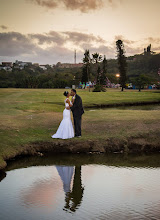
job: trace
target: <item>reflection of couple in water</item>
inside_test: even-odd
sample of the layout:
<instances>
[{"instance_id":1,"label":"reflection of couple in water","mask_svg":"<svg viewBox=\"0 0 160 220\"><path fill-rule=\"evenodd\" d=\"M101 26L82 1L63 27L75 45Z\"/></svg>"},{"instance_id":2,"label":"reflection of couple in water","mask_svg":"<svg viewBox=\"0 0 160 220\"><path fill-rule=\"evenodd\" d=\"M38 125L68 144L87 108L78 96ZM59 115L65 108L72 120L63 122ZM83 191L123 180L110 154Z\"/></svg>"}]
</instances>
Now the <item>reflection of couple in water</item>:
<instances>
[{"instance_id":1,"label":"reflection of couple in water","mask_svg":"<svg viewBox=\"0 0 160 220\"><path fill-rule=\"evenodd\" d=\"M56 166L58 172L61 178L63 183L63 187L65 194L65 207L64 207L66 211L69 210L73 212L77 211L76 210L80 205L82 200L84 188L82 187L81 174L81 166L76 166L75 168L73 184L72 190L70 190L70 186L73 174L74 168L73 166Z\"/></svg>"}]
</instances>

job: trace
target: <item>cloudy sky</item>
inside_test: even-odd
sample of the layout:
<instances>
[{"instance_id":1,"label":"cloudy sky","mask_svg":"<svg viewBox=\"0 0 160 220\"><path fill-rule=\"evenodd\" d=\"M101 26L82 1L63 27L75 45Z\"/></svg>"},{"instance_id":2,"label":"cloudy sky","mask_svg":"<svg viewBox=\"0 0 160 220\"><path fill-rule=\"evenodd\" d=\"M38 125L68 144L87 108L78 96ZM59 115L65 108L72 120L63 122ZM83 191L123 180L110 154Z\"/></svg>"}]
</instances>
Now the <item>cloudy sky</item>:
<instances>
[{"instance_id":1,"label":"cloudy sky","mask_svg":"<svg viewBox=\"0 0 160 220\"><path fill-rule=\"evenodd\" d=\"M85 49L89 49L91 53L98 52L103 55L105 54L107 58L115 58L116 52L115 43L117 39L123 40L127 56L143 52L144 47L151 43L153 51L160 52L160 0L0 0L0 62L5 61L15 61L16 59L26 61L37 62L41 64L55 64L59 61L63 63L65 62L74 63L74 50L77 50L77 62L82 62L83 55Z\"/></svg>"}]
</instances>

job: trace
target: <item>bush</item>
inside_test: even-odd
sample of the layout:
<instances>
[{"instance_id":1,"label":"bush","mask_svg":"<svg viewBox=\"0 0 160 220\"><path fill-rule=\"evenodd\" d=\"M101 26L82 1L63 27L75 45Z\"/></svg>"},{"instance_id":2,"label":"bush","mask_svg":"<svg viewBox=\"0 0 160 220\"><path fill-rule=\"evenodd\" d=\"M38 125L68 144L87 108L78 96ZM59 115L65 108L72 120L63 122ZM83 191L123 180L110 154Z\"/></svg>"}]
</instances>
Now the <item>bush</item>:
<instances>
[{"instance_id":1,"label":"bush","mask_svg":"<svg viewBox=\"0 0 160 220\"><path fill-rule=\"evenodd\" d=\"M157 83L156 85L156 89L160 90L160 83Z\"/></svg>"},{"instance_id":2,"label":"bush","mask_svg":"<svg viewBox=\"0 0 160 220\"><path fill-rule=\"evenodd\" d=\"M64 87L68 86L68 84L66 80L60 79L56 79L54 82L54 88L66 88Z\"/></svg>"},{"instance_id":3,"label":"bush","mask_svg":"<svg viewBox=\"0 0 160 220\"><path fill-rule=\"evenodd\" d=\"M105 92L106 92L106 88L103 87L103 85L96 85L94 89L93 88L93 92L102 92L100 91Z\"/></svg>"}]
</instances>

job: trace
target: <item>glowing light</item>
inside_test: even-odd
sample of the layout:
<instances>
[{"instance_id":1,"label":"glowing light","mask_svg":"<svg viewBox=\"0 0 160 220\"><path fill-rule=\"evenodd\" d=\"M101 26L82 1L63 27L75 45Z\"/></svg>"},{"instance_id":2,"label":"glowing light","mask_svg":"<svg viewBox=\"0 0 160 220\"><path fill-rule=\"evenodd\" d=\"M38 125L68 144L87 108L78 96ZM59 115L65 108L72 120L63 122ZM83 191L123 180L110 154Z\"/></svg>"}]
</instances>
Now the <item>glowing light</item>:
<instances>
[{"instance_id":1,"label":"glowing light","mask_svg":"<svg viewBox=\"0 0 160 220\"><path fill-rule=\"evenodd\" d=\"M116 77L120 77L120 74L116 74Z\"/></svg>"}]
</instances>

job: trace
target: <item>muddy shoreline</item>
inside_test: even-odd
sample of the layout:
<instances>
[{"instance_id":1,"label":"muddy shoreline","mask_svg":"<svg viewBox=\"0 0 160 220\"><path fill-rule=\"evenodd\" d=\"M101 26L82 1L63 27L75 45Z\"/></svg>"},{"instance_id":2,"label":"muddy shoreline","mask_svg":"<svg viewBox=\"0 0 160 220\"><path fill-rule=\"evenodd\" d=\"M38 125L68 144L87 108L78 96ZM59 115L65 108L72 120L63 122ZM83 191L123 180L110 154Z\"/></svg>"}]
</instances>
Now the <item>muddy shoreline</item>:
<instances>
[{"instance_id":1,"label":"muddy shoreline","mask_svg":"<svg viewBox=\"0 0 160 220\"><path fill-rule=\"evenodd\" d=\"M0 170L3 170L7 165L7 160L9 160L17 157L18 156L31 156L35 155L42 156L43 152L64 153L74 154L81 153L87 154L116 153L126 154L131 153L151 153L155 152L159 153L160 151L160 144L156 141L148 142L145 137L131 137L127 139L109 138L105 140L90 140L84 141L79 139L65 140L59 140L43 142L36 142L24 145L21 146L20 150L19 150L11 155L3 158L5 162L3 165L0 165ZM153 136L151 139L153 140Z\"/></svg>"}]
</instances>

